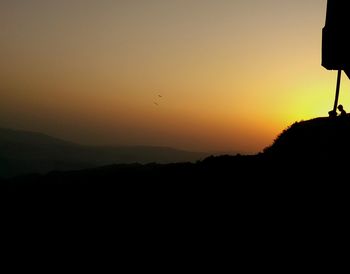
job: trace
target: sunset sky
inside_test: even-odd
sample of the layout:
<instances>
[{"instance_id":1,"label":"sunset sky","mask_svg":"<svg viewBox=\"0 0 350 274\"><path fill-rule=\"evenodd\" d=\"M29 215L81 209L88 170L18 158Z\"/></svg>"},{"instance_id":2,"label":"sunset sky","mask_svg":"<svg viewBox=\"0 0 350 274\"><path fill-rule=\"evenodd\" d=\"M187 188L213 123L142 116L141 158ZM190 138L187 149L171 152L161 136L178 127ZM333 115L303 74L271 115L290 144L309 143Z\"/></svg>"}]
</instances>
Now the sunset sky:
<instances>
[{"instance_id":1,"label":"sunset sky","mask_svg":"<svg viewBox=\"0 0 350 274\"><path fill-rule=\"evenodd\" d=\"M85 144L142 145L168 146L195 151L256 153L272 143L279 133L294 122L327 115L333 105L336 77L336 71L328 71L321 66L321 32L325 22L326 0L97 0L0 0L0 127L37 131L68 140ZM344 74L339 101L350 112L350 90L349 81Z\"/></svg>"}]
</instances>

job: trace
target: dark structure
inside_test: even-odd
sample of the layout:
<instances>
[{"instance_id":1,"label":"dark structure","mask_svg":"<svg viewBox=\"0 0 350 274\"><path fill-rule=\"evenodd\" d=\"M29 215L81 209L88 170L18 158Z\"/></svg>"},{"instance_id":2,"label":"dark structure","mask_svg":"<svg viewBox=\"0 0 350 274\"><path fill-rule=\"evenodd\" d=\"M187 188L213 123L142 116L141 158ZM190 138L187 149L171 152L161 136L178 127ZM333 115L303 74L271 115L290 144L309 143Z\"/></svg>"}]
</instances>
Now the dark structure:
<instances>
[{"instance_id":1,"label":"dark structure","mask_svg":"<svg viewBox=\"0 0 350 274\"><path fill-rule=\"evenodd\" d=\"M347 5L347 1L332 0L328 0L327 6L326 21L325 25L323 29L322 46L322 66L329 70L344 70L346 74L350 77L350 43L348 37L347 38L350 25L349 12Z\"/></svg>"},{"instance_id":2,"label":"dark structure","mask_svg":"<svg viewBox=\"0 0 350 274\"><path fill-rule=\"evenodd\" d=\"M327 0L327 9L325 26L322 31L322 66L329 70L338 70L336 93L333 111L336 111L338 101L341 76L342 69L350 79L350 43L347 37L350 25L350 21L348 15L347 1L333 0Z\"/></svg>"}]
</instances>

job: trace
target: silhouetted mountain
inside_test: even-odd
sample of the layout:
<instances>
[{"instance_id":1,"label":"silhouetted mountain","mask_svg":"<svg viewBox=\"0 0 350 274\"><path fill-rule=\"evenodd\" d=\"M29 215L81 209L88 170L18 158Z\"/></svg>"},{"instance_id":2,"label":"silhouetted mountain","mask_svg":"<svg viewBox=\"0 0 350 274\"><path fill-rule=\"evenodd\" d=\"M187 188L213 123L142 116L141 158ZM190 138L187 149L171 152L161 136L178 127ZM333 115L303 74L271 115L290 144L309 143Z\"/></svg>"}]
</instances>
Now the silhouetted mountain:
<instances>
[{"instance_id":1,"label":"silhouetted mountain","mask_svg":"<svg viewBox=\"0 0 350 274\"><path fill-rule=\"evenodd\" d=\"M158 163L140 164L117 164L82 170L70 171L59 171L51 172L45 175L30 175L17 177L7 181L3 186L15 191L20 190L28 191L32 189L45 189L57 194L61 191L65 193L87 192L98 193L124 193L126 189L134 191L140 191L139 195L153 195L162 189L172 196L184 191L195 192L210 191L216 192L218 187L225 191L227 195L233 195L232 191L240 191L247 188L257 192L269 189L273 184L274 192L278 188L287 188L291 191L296 188L307 192L316 187L317 191L321 191L321 181L332 181L335 175L341 180L341 172L348 163L347 156L350 151L350 117L326 118L319 118L294 123L280 134L273 143L262 152L254 155L231 155L211 156L195 162L183 162L163 164ZM77 148L69 143L63 143L68 149Z\"/></svg>"},{"instance_id":2,"label":"silhouetted mountain","mask_svg":"<svg viewBox=\"0 0 350 274\"><path fill-rule=\"evenodd\" d=\"M323 117L300 122L296 122L286 129L274 140L273 144L264 150L264 155L275 158L284 158L299 159L300 161L331 162L343 159L346 160L345 156L350 154L350 116L342 117L337 117L333 118Z\"/></svg>"},{"instance_id":3,"label":"silhouetted mountain","mask_svg":"<svg viewBox=\"0 0 350 274\"><path fill-rule=\"evenodd\" d=\"M192 162L203 158L209 154L204 153L184 151L166 147L136 146L102 146L85 146L51 137L47 135L39 133L6 129L0 129L0 176L12 176L29 173L45 173L54 170L68 170L88 168L115 163L148 163L152 162L163 163L167 163L188 161Z\"/></svg>"},{"instance_id":4,"label":"silhouetted mountain","mask_svg":"<svg viewBox=\"0 0 350 274\"><path fill-rule=\"evenodd\" d=\"M346 139L350 131L350 119L340 119L318 118L312 120L295 123L280 134L270 147L255 155L231 155L211 156L194 163L188 162L164 164L119 164L74 171L56 171L41 175L29 175L19 176L0 181L0 200L4 202L11 215L18 219L23 213L33 222L32 215L39 215L38 219L47 223L47 218L52 216L55 225L59 224L57 218L65 225L63 231L70 231L72 224L78 225L79 229L73 236L79 235L90 228L88 235L83 236L84 241L94 235L98 235L98 239L109 243L111 238L118 239L118 245L122 244L122 250L140 245L148 249L156 241L172 247L177 246L181 250L190 243L196 245L198 249L208 245L208 241L218 243L227 252L227 242L230 248L238 245L239 253L254 246L260 246L259 254L271 245L272 240L289 248L294 245L299 249L306 241L316 246L321 236L317 233L327 220L333 225L332 219L339 219L347 205L348 197L347 179L348 161L345 157L334 159L334 155L342 155L342 151L348 151L349 145Z\"/></svg>"}]
</instances>

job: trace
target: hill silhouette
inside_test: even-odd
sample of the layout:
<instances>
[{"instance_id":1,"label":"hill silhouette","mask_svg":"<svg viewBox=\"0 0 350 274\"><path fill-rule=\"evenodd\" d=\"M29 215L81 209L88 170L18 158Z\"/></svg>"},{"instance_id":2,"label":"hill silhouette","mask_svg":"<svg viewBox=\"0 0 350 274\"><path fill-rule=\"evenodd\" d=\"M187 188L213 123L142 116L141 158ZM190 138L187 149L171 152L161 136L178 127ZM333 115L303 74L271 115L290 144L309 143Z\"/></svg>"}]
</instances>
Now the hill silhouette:
<instances>
[{"instance_id":1,"label":"hill silhouette","mask_svg":"<svg viewBox=\"0 0 350 274\"><path fill-rule=\"evenodd\" d=\"M54 225L58 224L57 219L68 228L73 224L80 228L78 235L84 235L84 241L92 235L109 243L112 237L116 237L123 247L130 248L130 241L136 245L152 246L156 243L164 243L169 248L176 247L180 249L192 242L198 250L209 245L218 247L222 254L232 247L238 246L239 252L246 252L253 247L259 254L266 252L266 247L276 246L277 250L282 246L293 251L306 243L318 247L326 229L344 217L344 211L347 207L348 196L347 177L348 163L345 157L335 158L349 150L350 119L317 118L306 121L296 122L281 133L272 144L260 153L253 155L231 155L211 156L196 162L183 162L164 164L116 164L81 170L50 172L44 175L35 174L19 176L0 181L0 199L13 217L18 218L24 214L31 219L27 223L33 222L33 216L38 215L38 222L46 222L49 217L54 218ZM89 235L83 234L88 226Z\"/></svg>"},{"instance_id":2,"label":"hill silhouette","mask_svg":"<svg viewBox=\"0 0 350 274\"><path fill-rule=\"evenodd\" d=\"M91 146L81 145L52 137L41 133L6 129L0 129L0 176L8 177L30 173L45 173L55 170L68 170L83 169L118 163L148 163L152 162L163 163L167 163L188 161L193 162L209 155L209 153L193 152L176 149L168 147L142 146Z\"/></svg>"},{"instance_id":3,"label":"hill silhouette","mask_svg":"<svg viewBox=\"0 0 350 274\"><path fill-rule=\"evenodd\" d=\"M349 155L350 151L350 116L348 115L345 117L337 117L333 119L326 117L322 117L300 122L296 122L282 132L274 141L272 145L264 149L264 155L275 158L298 158L303 161L305 160L318 162L323 161L330 163L337 159L342 159L345 155Z\"/></svg>"},{"instance_id":4,"label":"hill silhouette","mask_svg":"<svg viewBox=\"0 0 350 274\"><path fill-rule=\"evenodd\" d=\"M265 222L268 214L273 213L274 219L269 221L274 222L282 216L286 216L292 213L307 219L316 214L324 214L332 208L338 212L347 207L348 155L349 150L350 118L320 118L296 122L283 131L272 144L261 152L253 155L229 155L211 156L195 162L181 162L164 164L152 163L116 164L87 169L68 171L53 171L43 175L37 174L28 174L0 180L0 200L6 201L6 207L23 209L48 213L64 211L67 216L91 212L102 214L107 218L118 212L128 220L132 216L142 216L147 223L150 212L156 216L154 222L158 222L165 216L190 219L197 215L202 221L207 218L221 222L233 214L239 215L238 220L250 223L249 216L259 216L261 222Z\"/></svg>"},{"instance_id":5,"label":"hill silhouette","mask_svg":"<svg viewBox=\"0 0 350 274\"><path fill-rule=\"evenodd\" d=\"M72 171L58 171L50 172L44 175L30 175L18 176L8 180L3 185L14 191L22 189L30 190L34 185L38 189L54 188L59 193L60 189L69 190L105 191L109 189L114 190L131 186L137 188L137 186L147 187L157 185L156 187L181 189L181 186L185 188L199 184L203 185L207 181L232 187L246 187L250 184L260 187L268 182L284 186L291 182L295 185L303 182L307 182L303 187L315 183L321 180L333 180L335 171L340 180L341 172L347 164L346 159L350 152L350 117L334 117L332 118L322 117L304 121L296 122L286 129L274 140L272 144L261 152L254 155L231 155L211 156L196 162L185 161L165 164L156 163L140 164L117 164Z\"/></svg>"}]
</instances>

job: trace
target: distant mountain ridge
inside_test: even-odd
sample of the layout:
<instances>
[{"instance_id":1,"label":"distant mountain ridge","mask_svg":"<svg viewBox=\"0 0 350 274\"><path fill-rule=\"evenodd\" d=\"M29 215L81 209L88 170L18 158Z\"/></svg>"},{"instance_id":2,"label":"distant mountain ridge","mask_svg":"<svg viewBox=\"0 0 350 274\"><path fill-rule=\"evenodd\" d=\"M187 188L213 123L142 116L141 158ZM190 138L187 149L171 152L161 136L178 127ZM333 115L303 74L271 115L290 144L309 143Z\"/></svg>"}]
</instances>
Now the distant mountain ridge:
<instances>
[{"instance_id":1,"label":"distant mountain ridge","mask_svg":"<svg viewBox=\"0 0 350 274\"><path fill-rule=\"evenodd\" d=\"M82 145L52 137L41 133L9 129L0 128L0 176L12 176L29 173L45 173L54 170L69 170L89 168L110 164L127 163L139 163L143 164L152 162L161 163L186 162L193 162L208 156L208 153L194 152L186 151L167 147L145 146L90 146Z\"/></svg>"},{"instance_id":2,"label":"distant mountain ridge","mask_svg":"<svg viewBox=\"0 0 350 274\"><path fill-rule=\"evenodd\" d=\"M155 163L147 166L134 168L128 165L127 169L135 172L140 175L139 170L156 174L159 169L164 170L160 164L194 163L186 167L194 171L201 167L203 172L198 173L198 177L204 175L208 167L215 170L214 174L229 174L233 172L247 178L257 173L257 169L264 173L271 174L282 173L276 169L284 170L296 168L292 173L298 175L304 167L306 173L313 170L316 175L321 166L326 166L328 170L338 170L342 166L350 164L348 159L350 154L350 116L345 117L320 117L304 121L295 122L280 133L272 143L261 152L254 155L229 154L216 155L209 153L188 152L164 147L149 147L145 146L127 147L102 147L84 146L61 140L42 134L4 129L0 129L0 176L4 177L32 173L46 173L50 171L65 171L82 170L81 175L85 174L84 170L98 168L100 172L104 166L111 166L118 174L119 166L115 168L113 166L120 164L127 165L132 163L143 164ZM176 165L173 170L176 174Z\"/></svg>"}]
</instances>

